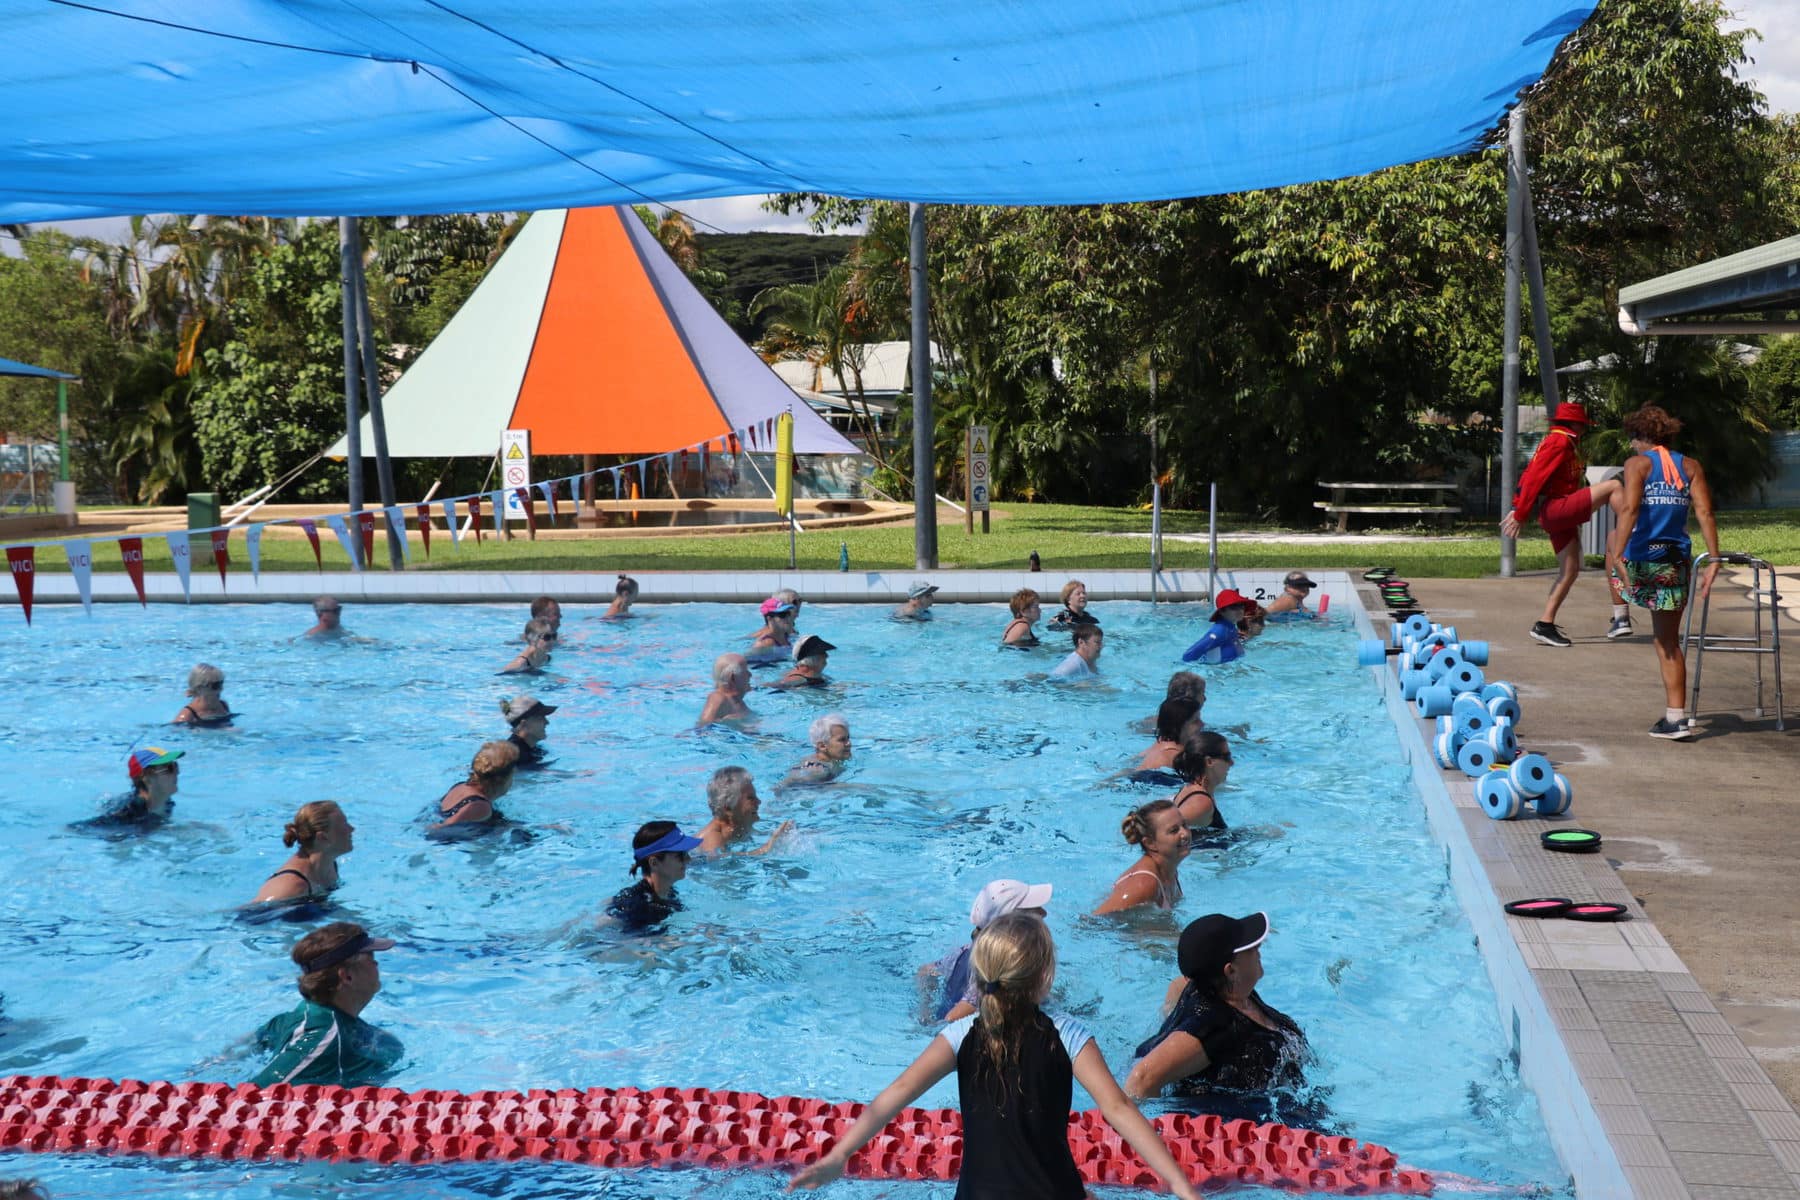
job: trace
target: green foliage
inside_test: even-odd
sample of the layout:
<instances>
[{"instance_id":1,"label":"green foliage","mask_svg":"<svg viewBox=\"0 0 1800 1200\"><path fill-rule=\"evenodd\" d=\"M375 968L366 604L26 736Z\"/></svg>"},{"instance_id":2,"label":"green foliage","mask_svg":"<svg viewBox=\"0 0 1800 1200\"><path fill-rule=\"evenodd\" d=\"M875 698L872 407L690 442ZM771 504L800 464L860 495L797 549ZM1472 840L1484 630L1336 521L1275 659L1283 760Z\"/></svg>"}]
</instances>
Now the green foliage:
<instances>
[{"instance_id":1,"label":"green foliage","mask_svg":"<svg viewBox=\"0 0 1800 1200\"><path fill-rule=\"evenodd\" d=\"M203 458L202 478L206 488L236 498L275 480L329 444L344 428L342 311L339 278L338 235L335 222L313 222L251 269L230 314L237 334L223 348L207 353L207 372L194 397L195 433ZM339 498L345 491L344 467L321 462L296 483L288 493L295 499Z\"/></svg>"},{"instance_id":2,"label":"green foliage","mask_svg":"<svg viewBox=\"0 0 1800 1200\"><path fill-rule=\"evenodd\" d=\"M1760 357L1749 370L1749 389L1754 402L1767 412L1771 421L1777 428L1800 429L1800 336L1787 335L1765 339Z\"/></svg>"},{"instance_id":3,"label":"green foliage","mask_svg":"<svg viewBox=\"0 0 1800 1200\"><path fill-rule=\"evenodd\" d=\"M732 234L697 234L695 239L701 251L702 269L717 276L716 284L697 285L745 341L754 343L764 339L771 316L757 313L753 307L757 295L775 287L808 285L845 260L856 243L853 237L760 232Z\"/></svg>"},{"instance_id":4,"label":"green foliage","mask_svg":"<svg viewBox=\"0 0 1800 1200\"><path fill-rule=\"evenodd\" d=\"M83 384L69 384L68 393L77 440L91 436L99 415L93 397L103 392L116 367L116 352L108 334L105 313L98 292L83 279L81 268L71 257L73 240L48 229L25 237L22 258L0 257L0 356L82 376ZM0 378L0 430L41 440L54 439L58 431L56 383L34 378Z\"/></svg>"}]
</instances>

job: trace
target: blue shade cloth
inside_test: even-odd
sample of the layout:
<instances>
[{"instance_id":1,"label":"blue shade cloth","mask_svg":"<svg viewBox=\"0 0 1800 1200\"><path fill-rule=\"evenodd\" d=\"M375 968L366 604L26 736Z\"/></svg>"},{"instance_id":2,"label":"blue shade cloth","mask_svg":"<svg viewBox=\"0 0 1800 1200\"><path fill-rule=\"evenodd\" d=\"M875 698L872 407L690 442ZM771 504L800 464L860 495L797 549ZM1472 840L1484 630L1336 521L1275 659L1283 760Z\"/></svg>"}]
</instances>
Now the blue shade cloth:
<instances>
[{"instance_id":1,"label":"blue shade cloth","mask_svg":"<svg viewBox=\"0 0 1800 1200\"><path fill-rule=\"evenodd\" d=\"M192 5L159 0L0 0L9 51L0 90L0 221L21 221L157 211L316 215L527 209L800 190L936 202L1063 204L1212 194L1344 176L1472 149L1593 6L1568 0L902 0L680 0L648 7L640 0L214 0Z\"/></svg>"},{"instance_id":2,"label":"blue shade cloth","mask_svg":"<svg viewBox=\"0 0 1800 1200\"><path fill-rule=\"evenodd\" d=\"M64 380L76 380L78 376L61 372L47 368L35 366L9 359L0 358L0 376L25 376Z\"/></svg>"}]
</instances>

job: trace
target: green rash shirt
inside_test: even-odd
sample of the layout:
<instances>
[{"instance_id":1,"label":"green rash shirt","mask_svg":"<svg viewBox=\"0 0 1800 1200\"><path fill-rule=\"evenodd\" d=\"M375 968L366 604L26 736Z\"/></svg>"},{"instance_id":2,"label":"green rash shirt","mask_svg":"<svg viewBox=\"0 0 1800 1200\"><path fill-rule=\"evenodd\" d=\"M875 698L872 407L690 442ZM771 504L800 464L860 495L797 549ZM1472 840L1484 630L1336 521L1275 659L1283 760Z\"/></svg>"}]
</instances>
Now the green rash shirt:
<instances>
[{"instance_id":1,"label":"green rash shirt","mask_svg":"<svg viewBox=\"0 0 1800 1200\"><path fill-rule=\"evenodd\" d=\"M398 1063L405 1051L397 1037L334 1008L304 999L296 1009L268 1020L257 1032L258 1048L265 1053L273 1052L276 1056L250 1081L259 1087L277 1083L361 1086L377 1082Z\"/></svg>"}]
</instances>

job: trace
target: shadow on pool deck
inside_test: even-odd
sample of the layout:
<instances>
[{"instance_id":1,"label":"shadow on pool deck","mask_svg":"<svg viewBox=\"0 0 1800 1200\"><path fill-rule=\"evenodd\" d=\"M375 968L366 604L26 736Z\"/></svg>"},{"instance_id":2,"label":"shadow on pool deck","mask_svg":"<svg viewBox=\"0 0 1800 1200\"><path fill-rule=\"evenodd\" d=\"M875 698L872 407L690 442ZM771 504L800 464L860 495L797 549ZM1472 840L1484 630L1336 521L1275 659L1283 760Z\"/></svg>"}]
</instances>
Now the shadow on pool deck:
<instances>
[{"instance_id":1,"label":"shadow on pool deck","mask_svg":"<svg viewBox=\"0 0 1800 1200\"><path fill-rule=\"evenodd\" d=\"M1800 810L1800 621L1784 615L1787 731L1775 731L1773 663L1764 657L1766 717L1756 717L1752 656L1716 653L1706 658L1698 737L1687 743L1658 741L1645 733L1662 712L1662 689L1644 611L1633 608L1634 636L1609 643L1603 635L1611 613L1599 572L1586 572L1558 616L1574 645L1566 650L1541 646L1526 636L1550 585L1549 574L1473 581L1424 580L1413 591L1432 619L1455 625L1462 637L1490 641L1497 676L1518 684L1524 711L1521 740L1550 756L1575 787L1573 814L1583 826L1598 829L1622 878L1755 1058L1792 1103L1800 1100ZM1710 631L1748 634L1751 609L1741 590L1722 581L1714 594Z\"/></svg>"}]
</instances>

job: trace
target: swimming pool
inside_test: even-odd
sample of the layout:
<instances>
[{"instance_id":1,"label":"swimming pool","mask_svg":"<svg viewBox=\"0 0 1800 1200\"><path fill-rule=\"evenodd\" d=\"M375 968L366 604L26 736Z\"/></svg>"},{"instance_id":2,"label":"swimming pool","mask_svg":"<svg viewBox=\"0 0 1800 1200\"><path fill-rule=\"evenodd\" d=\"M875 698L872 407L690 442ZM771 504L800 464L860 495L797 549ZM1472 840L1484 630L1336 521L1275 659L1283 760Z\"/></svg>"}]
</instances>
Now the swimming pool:
<instances>
[{"instance_id":1,"label":"swimming pool","mask_svg":"<svg viewBox=\"0 0 1800 1200\"><path fill-rule=\"evenodd\" d=\"M1348 1133L1389 1145L1409 1164L1513 1183L1564 1181L1529 1092L1519 1084L1471 930L1455 904L1371 672L1355 667L1353 631L1339 623L1272 627L1244 662L1210 670L1209 725L1245 729L1221 807L1233 825L1262 829L1225 852L1196 852L1183 869L1187 898L1175 916L1119 922L1084 917L1133 857L1117 833L1125 809L1160 792L1104 782L1146 745L1127 725L1150 712L1204 614L1195 606L1104 603L1106 689L1060 689L1036 681L1064 652L994 650L1002 607L941 606L931 626L892 624L876 606L808 606L801 627L835 641L829 695L752 695L760 720L749 731L692 732L713 654L739 645L758 622L750 605L656 605L617 625L570 608L552 673L528 689L558 706L548 741L560 773L521 779L501 807L541 830L528 844L428 845L416 818L465 768L477 742L503 732L496 701L521 688L495 675L525 619L524 606L351 606L344 625L372 642L318 645L288 640L311 621L301 606L42 608L35 629L11 631L1 675L20 702L0 764L17 781L0 903L0 1073L242 1080L260 1064L229 1053L233 1041L292 1004L291 925L244 926L231 914L283 858L278 833L301 801L338 798L358 828L339 911L404 944L383 957L384 990L365 1015L408 1045L397 1087L491 1088L685 1085L866 1100L923 1047L913 972L965 938L968 902L990 877L1050 880L1061 965L1054 1003L1089 1022L1116 1073L1155 1025L1180 923L1208 911L1271 912L1264 996L1304 1026L1318 1059L1310 1073ZM776 1179L701 1172L613 1175L530 1165L407 1172L33 1157L0 1159L4 1174L39 1174L60 1197L211 1190L256 1197L294 1194L771 1196ZM594 935L587 925L626 880L630 832L651 817L702 824L706 777L733 762L751 768L764 798L764 829L792 817L800 830L768 857L697 866L681 890L690 909L657 938ZM110 843L65 829L124 788L124 748L139 740L186 750L176 822L147 838ZM812 718L835 708L849 715L857 755L852 773L830 787L777 793ZM222 665L240 727L225 732L170 729L187 669L200 659ZM947 1185L843 1183L842 1195L949 1196ZM920 1103L954 1105L953 1082Z\"/></svg>"}]
</instances>

